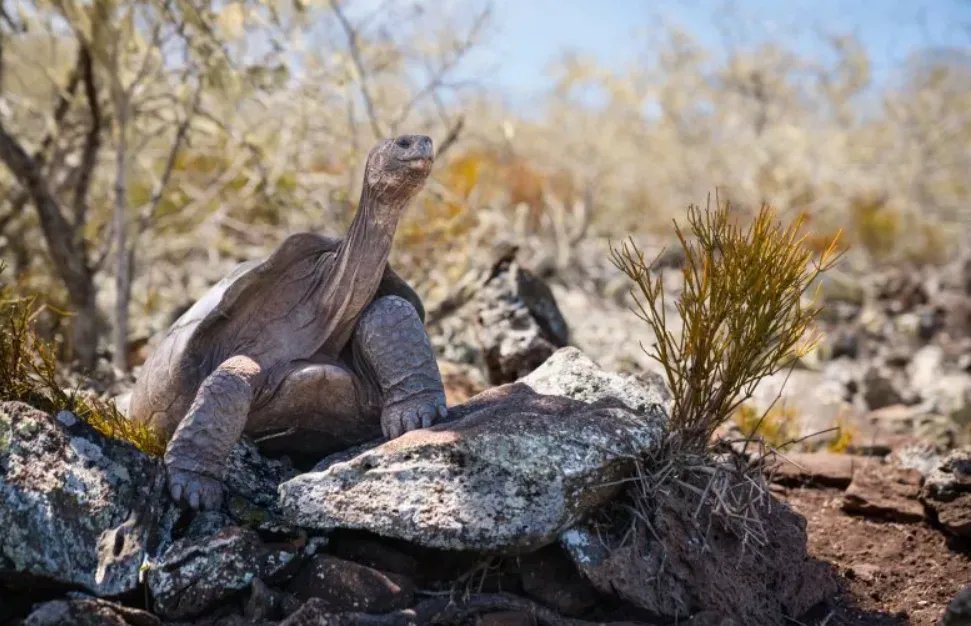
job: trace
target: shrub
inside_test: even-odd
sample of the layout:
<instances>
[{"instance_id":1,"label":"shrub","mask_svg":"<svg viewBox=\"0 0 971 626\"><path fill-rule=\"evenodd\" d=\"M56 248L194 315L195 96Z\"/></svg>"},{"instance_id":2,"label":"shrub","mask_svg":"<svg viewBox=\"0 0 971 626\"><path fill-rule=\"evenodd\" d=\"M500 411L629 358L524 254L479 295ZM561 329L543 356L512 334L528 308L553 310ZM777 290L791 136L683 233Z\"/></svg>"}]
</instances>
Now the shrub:
<instances>
[{"instance_id":1,"label":"shrub","mask_svg":"<svg viewBox=\"0 0 971 626\"><path fill-rule=\"evenodd\" d=\"M733 416L733 420L745 438L749 440L759 438L767 445L773 448L781 448L798 439L800 433L798 416L793 409L783 406L773 406L763 414L751 405L747 403L738 407Z\"/></svg>"},{"instance_id":2,"label":"shrub","mask_svg":"<svg viewBox=\"0 0 971 626\"><path fill-rule=\"evenodd\" d=\"M708 451L713 433L751 396L759 380L776 372L813 348L819 340L812 323L820 308L814 302L804 305L803 294L819 275L831 267L841 255L837 251L838 233L818 258L801 233L804 215L786 227L775 222L775 211L765 204L746 229L733 222L730 204L717 204L712 210L710 198L704 211L693 205L688 208L687 219L694 237L690 241L675 220L674 229L686 256L682 272L684 287L676 307L684 326L678 337L668 329L666 299L661 276L652 274L652 266L632 241L612 250L611 259L634 283L631 292L637 304L637 313L653 330L657 341L648 354L662 365L674 400L670 427L681 445L693 452Z\"/></svg>"},{"instance_id":3,"label":"shrub","mask_svg":"<svg viewBox=\"0 0 971 626\"><path fill-rule=\"evenodd\" d=\"M33 297L17 297L8 286L0 282L0 399L11 401L22 401L48 413L69 410L104 435L129 442L148 454L159 457L164 453L165 441L161 434L143 423L130 420L120 413L112 401L105 401L91 394L83 393L77 388L65 392L58 369L56 346L39 338L34 327L35 318L43 309ZM0 261L0 275L6 269Z\"/></svg>"}]
</instances>

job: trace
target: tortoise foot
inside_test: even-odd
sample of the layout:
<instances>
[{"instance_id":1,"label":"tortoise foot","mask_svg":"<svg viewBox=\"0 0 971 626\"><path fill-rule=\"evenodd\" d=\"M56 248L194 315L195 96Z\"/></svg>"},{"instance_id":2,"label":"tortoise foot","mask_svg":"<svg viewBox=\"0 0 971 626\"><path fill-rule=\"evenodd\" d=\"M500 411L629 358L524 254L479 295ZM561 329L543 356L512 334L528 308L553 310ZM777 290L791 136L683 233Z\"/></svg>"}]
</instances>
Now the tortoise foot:
<instances>
[{"instance_id":1,"label":"tortoise foot","mask_svg":"<svg viewBox=\"0 0 971 626\"><path fill-rule=\"evenodd\" d=\"M413 430L429 427L447 416L447 409L444 394L432 391L385 405L382 412L381 419L382 430L386 438L393 439Z\"/></svg>"},{"instance_id":2,"label":"tortoise foot","mask_svg":"<svg viewBox=\"0 0 971 626\"><path fill-rule=\"evenodd\" d=\"M176 503L183 501L187 503L192 510L216 510L221 505L223 493L223 486L220 481L205 475L188 470L169 468L168 472L170 495Z\"/></svg>"}]
</instances>

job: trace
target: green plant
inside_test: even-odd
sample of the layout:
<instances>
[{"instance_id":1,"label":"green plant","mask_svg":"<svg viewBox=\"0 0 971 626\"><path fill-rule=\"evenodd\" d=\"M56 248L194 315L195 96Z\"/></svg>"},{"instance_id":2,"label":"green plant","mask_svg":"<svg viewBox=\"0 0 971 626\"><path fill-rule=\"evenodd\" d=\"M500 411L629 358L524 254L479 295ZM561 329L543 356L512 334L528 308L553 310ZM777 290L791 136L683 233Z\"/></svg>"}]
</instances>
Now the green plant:
<instances>
[{"instance_id":1,"label":"green plant","mask_svg":"<svg viewBox=\"0 0 971 626\"><path fill-rule=\"evenodd\" d=\"M0 399L11 401L22 401L48 413L55 413L62 410L71 411L104 435L129 442L148 454L159 457L164 453L165 441L161 434L147 425L127 419L112 402L103 400L92 394L83 393L77 388L65 391L56 356L57 346L40 338L35 331L34 321L45 308L37 304L35 297L18 297L9 286L0 281ZM6 269L0 261L0 275Z\"/></svg>"},{"instance_id":2,"label":"green plant","mask_svg":"<svg viewBox=\"0 0 971 626\"><path fill-rule=\"evenodd\" d=\"M690 241L675 220L674 229L685 253L683 272L684 289L676 305L684 327L677 337L668 327L665 293L661 276L652 274L651 267L632 240L611 253L612 262L634 282L633 292L638 314L653 330L657 340L648 354L662 365L674 400L671 421L672 432L686 449L700 453L708 449L713 434L752 393L759 380L776 372L813 348L819 340L812 323L820 309L815 303L805 304L802 297L812 282L838 260L838 233L818 258L800 232L805 218L801 215L788 226L775 222L775 211L765 204L746 229L733 222L730 204L718 204L712 210L710 198L704 211L693 205L688 208L687 219L694 237Z\"/></svg>"}]
</instances>

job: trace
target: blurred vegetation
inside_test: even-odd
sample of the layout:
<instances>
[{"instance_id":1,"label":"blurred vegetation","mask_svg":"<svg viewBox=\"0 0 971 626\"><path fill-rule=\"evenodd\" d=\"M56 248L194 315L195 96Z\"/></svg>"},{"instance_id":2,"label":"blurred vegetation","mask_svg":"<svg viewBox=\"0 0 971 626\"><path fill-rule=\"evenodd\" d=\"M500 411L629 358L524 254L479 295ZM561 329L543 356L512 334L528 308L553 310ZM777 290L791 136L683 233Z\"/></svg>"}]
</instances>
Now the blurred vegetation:
<instances>
[{"instance_id":1,"label":"blurred vegetation","mask_svg":"<svg viewBox=\"0 0 971 626\"><path fill-rule=\"evenodd\" d=\"M104 435L131 443L144 452L154 456L162 456L165 448L165 439L149 426L129 420L120 413L112 401L105 401L92 394L80 391L78 387L66 389L66 377L59 367L54 346L38 337L34 328L34 320L44 307L34 298L17 297L6 283L0 282L0 399L25 402L38 409L53 414L63 410L70 411ZM0 281L6 268L0 263Z\"/></svg>"},{"instance_id":2,"label":"blurred vegetation","mask_svg":"<svg viewBox=\"0 0 971 626\"><path fill-rule=\"evenodd\" d=\"M790 365L813 349L819 338L812 324L820 309L815 302L804 304L803 297L809 287L839 260L838 234L819 256L805 242L802 217L786 225L776 222L776 211L765 205L747 227L726 202L713 206L689 206L686 219L691 231L687 236L675 222L675 230L686 257L682 273L684 286L675 306L683 327L676 336L668 323L664 277L651 271L653 265L632 241L612 250L613 263L635 284L631 289L637 304L639 317L650 326L657 340L648 353L662 366L673 397L671 428L686 449L697 452L707 450L715 432L751 397L760 380ZM755 433L763 426L767 413L749 431Z\"/></svg>"},{"instance_id":3,"label":"blurred vegetation","mask_svg":"<svg viewBox=\"0 0 971 626\"><path fill-rule=\"evenodd\" d=\"M613 71L577 54L566 54L550 67L552 86L529 117L487 88L476 56L489 52L498 26L488 2L320 0L316 2L177 0L23 0L0 19L0 257L10 263L19 287L73 313L70 317L41 314L36 328L62 348L58 356L91 367L99 355L113 354L116 369L127 370L130 350L113 346L146 339L166 326L173 311L198 297L236 262L266 254L288 233L301 230L342 233L356 208L364 157L377 138L407 131L432 135L438 152L432 179L401 225L393 256L396 267L433 307L502 239L514 241L539 265L567 280L577 266L591 262L580 252L583 241L671 236L670 222L714 187L742 213L770 203L787 220L803 213L817 235L804 244L821 253L841 228L855 251L874 263L939 263L948 260L971 222L971 57L966 50L916 50L885 85L874 85L870 59L855 36L820 32L823 52L808 56L781 38L748 43L730 33L730 19L718 27L734 45L718 47L677 28L648 29L635 47L638 63Z\"/></svg>"}]
</instances>

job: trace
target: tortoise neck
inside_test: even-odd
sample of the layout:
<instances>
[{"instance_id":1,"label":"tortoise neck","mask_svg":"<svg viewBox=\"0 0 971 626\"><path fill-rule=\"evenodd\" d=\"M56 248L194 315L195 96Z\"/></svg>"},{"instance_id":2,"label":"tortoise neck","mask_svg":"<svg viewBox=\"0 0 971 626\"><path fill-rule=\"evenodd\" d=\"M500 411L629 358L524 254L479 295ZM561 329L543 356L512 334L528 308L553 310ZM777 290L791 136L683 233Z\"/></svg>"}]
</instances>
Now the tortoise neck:
<instances>
[{"instance_id":1,"label":"tortoise neck","mask_svg":"<svg viewBox=\"0 0 971 626\"><path fill-rule=\"evenodd\" d=\"M372 196L366 186L362 193L359 206L350 226L337 251L336 267L339 293L347 299L346 313L355 318L360 314L373 298L383 277L393 242L395 232L401 212L400 208Z\"/></svg>"}]
</instances>

